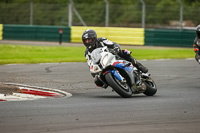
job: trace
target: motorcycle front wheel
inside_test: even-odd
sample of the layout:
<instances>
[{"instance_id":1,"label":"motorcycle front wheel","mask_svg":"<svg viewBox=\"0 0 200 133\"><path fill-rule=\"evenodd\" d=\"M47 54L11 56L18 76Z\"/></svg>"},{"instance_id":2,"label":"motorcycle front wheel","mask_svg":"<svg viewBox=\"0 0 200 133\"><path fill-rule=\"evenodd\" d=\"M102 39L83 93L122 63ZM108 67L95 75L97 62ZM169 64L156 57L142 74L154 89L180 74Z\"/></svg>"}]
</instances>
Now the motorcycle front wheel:
<instances>
[{"instance_id":1,"label":"motorcycle front wheel","mask_svg":"<svg viewBox=\"0 0 200 133\"><path fill-rule=\"evenodd\" d=\"M122 97L126 98L130 98L132 95L132 91L128 84L126 83L122 83L111 73L107 73L105 76L105 78L109 86L113 88L113 90L117 93Z\"/></svg>"}]
</instances>

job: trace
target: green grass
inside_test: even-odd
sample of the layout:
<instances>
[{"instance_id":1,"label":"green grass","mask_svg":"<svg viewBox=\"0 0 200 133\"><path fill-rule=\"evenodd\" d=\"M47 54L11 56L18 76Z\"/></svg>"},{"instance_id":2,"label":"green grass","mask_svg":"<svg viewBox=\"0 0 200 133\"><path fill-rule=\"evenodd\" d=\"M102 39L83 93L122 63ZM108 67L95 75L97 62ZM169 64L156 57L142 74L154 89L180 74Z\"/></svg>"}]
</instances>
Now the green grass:
<instances>
[{"instance_id":1,"label":"green grass","mask_svg":"<svg viewBox=\"0 0 200 133\"><path fill-rule=\"evenodd\" d=\"M137 59L181 59L190 58L194 58L195 54L193 50L193 49L177 48L169 48L167 49L133 49L132 52L133 52L132 55Z\"/></svg>"},{"instance_id":2,"label":"green grass","mask_svg":"<svg viewBox=\"0 0 200 133\"><path fill-rule=\"evenodd\" d=\"M1 44L0 47L0 65L5 64L29 63L44 63L65 62L85 62L86 60L84 56L85 47L74 47L54 46L37 46L17 45ZM195 53L194 55L193 49L174 49L140 49L136 48L138 49L128 49L133 52L131 55L137 59L179 59L190 58L194 58Z\"/></svg>"}]
</instances>

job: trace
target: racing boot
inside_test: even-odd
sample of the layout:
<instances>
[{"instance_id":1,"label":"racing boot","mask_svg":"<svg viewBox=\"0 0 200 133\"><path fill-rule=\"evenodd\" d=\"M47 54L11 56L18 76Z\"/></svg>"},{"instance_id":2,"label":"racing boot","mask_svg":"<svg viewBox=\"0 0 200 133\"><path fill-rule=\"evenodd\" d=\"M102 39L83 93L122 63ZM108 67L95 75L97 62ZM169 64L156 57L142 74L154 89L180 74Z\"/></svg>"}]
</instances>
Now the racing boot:
<instances>
[{"instance_id":1,"label":"racing boot","mask_svg":"<svg viewBox=\"0 0 200 133\"><path fill-rule=\"evenodd\" d=\"M142 65L142 64L137 61L134 61L134 64L133 64L136 68L144 73L147 73L148 71L148 69Z\"/></svg>"},{"instance_id":2,"label":"racing boot","mask_svg":"<svg viewBox=\"0 0 200 133\"><path fill-rule=\"evenodd\" d=\"M142 65L142 64L137 61L136 60L135 58L130 55L131 52L129 52L131 51L127 52L127 50L120 50L118 53L118 55L126 60L131 62L133 65L134 66L139 70L143 72L143 73L147 73L148 71L148 69ZM127 54L128 52L129 54Z\"/></svg>"},{"instance_id":3,"label":"racing boot","mask_svg":"<svg viewBox=\"0 0 200 133\"><path fill-rule=\"evenodd\" d=\"M196 61L200 64L200 57L198 53L196 53L195 57Z\"/></svg>"},{"instance_id":4,"label":"racing boot","mask_svg":"<svg viewBox=\"0 0 200 133\"><path fill-rule=\"evenodd\" d=\"M94 83L95 83L97 87L101 87L106 89L108 86L104 81L102 81L98 75L95 75L94 79Z\"/></svg>"}]
</instances>

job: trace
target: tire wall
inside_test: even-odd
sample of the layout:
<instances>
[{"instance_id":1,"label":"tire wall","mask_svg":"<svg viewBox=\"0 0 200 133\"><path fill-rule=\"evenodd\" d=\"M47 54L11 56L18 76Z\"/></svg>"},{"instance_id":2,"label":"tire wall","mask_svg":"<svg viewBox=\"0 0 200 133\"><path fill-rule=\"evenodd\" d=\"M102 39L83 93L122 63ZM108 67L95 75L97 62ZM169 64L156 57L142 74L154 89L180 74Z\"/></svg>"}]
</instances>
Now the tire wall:
<instances>
[{"instance_id":1,"label":"tire wall","mask_svg":"<svg viewBox=\"0 0 200 133\"><path fill-rule=\"evenodd\" d=\"M62 39L65 42L70 42L70 29L69 27L59 26L39 26L33 25L35 26L23 25L9 25L5 24L7 25L3 25L3 39L8 40L22 40L39 41L59 41L59 35L60 37L59 30L61 29L63 30Z\"/></svg>"},{"instance_id":2,"label":"tire wall","mask_svg":"<svg viewBox=\"0 0 200 133\"><path fill-rule=\"evenodd\" d=\"M145 29L145 45L148 46L162 46L179 47L191 47L193 46L193 42L196 36L196 34L195 30L183 30L165 29Z\"/></svg>"},{"instance_id":3,"label":"tire wall","mask_svg":"<svg viewBox=\"0 0 200 133\"><path fill-rule=\"evenodd\" d=\"M3 38L3 26L4 25L0 24L0 40L4 39Z\"/></svg>"},{"instance_id":4,"label":"tire wall","mask_svg":"<svg viewBox=\"0 0 200 133\"><path fill-rule=\"evenodd\" d=\"M41 41L53 41L58 42L60 37L59 30L61 29L63 30L62 37L62 41L65 42L69 42L82 43L82 34L85 30L90 29L94 29L97 33L97 37L105 37L108 39L121 45L136 45L155 46L159 46L182 47L192 47L194 38L196 37L196 33L195 30L189 30L185 29L181 30L171 29L155 29L133 28L111 27L92 27L74 26L70 27L64 26L56 26L26 25L18 25L4 24L0 24L0 40L18 40Z\"/></svg>"}]
</instances>

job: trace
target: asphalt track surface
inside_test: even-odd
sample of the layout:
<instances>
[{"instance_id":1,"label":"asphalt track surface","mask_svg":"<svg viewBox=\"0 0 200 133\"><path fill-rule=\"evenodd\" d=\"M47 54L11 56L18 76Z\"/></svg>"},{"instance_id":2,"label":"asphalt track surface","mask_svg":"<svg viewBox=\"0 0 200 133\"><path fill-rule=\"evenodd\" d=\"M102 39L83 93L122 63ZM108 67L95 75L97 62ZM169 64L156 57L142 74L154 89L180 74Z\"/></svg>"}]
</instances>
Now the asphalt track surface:
<instances>
[{"instance_id":1,"label":"asphalt track surface","mask_svg":"<svg viewBox=\"0 0 200 133\"><path fill-rule=\"evenodd\" d=\"M93 80L89 73L89 71L86 63L62 63L40 64L32 64L4 65L0 66L0 82L5 83L17 83L52 88L64 90L72 94L73 96L69 98L50 98L28 101L0 102L0 132L3 133L103 133L180 133L197 133L200 129L200 65L194 60L149 60L147 61L139 61L149 68L149 70L158 87L158 93L152 97L147 97L142 94L126 99L119 96L109 88L103 89L97 87L93 84Z\"/></svg>"}]
</instances>

